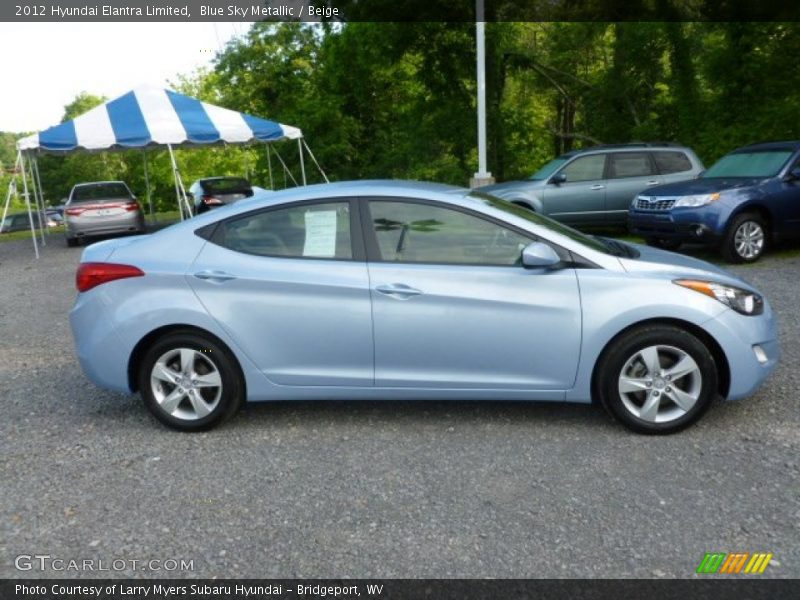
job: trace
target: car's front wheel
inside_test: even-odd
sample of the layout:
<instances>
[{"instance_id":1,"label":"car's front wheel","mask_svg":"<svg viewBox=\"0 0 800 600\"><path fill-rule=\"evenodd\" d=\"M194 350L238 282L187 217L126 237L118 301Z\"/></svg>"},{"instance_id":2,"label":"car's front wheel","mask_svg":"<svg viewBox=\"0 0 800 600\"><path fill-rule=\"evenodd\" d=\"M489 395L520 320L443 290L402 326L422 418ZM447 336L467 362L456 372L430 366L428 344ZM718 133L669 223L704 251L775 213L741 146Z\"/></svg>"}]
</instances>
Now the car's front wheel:
<instances>
[{"instance_id":1,"label":"car's front wheel","mask_svg":"<svg viewBox=\"0 0 800 600\"><path fill-rule=\"evenodd\" d=\"M743 213L735 217L728 228L724 237L721 250L724 259L731 263L754 262L760 258L765 250L768 232L765 220L759 215L755 213Z\"/></svg>"},{"instance_id":2,"label":"car's front wheel","mask_svg":"<svg viewBox=\"0 0 800 600\"><path fill-rule=\"evenodd\" d=\"M655 325L631 330L616 339L604 353L598 365L596 389L602 403L611 414L631 430L647 434L666 434L676 432L694 423L708 408L717 394L718 376L715 361L705 344L690 332L669 325Z\"/></svg>"},{"instance_id":3,"label":"car's front wheel","mask_svg":"<svg viewBox=\"0 0 800 600\"><path fill-rule=\"evenodd\" d=\"M197 431L210 429L232 416L239 410L244 400L244 386L238 365L228 350L209 337L195 332L187 331L173 333L161 338L149 348L140 364L138 375L138 384L146 405L155 417L163 423L176 429L187 431Z\"/></svg>"}]
</instances>

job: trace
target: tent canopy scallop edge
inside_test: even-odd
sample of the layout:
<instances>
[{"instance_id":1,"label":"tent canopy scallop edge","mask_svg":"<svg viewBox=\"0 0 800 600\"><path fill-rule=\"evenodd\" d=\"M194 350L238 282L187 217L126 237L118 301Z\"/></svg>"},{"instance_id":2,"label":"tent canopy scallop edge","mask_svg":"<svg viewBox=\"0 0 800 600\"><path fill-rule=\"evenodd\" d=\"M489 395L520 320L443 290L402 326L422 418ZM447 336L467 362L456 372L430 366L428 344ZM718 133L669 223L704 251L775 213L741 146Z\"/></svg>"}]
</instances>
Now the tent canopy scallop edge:
<instances>
[{"instance_id":1,"label":"tent canopy scallop edge","mask_svg":"<svg viewBox=\"0 0 800 600\"><path fill-rule=\"evenodd\" d=\"M173 146L208 145L221 143L240 144L302 138L302 132L298 128L213 105L173 91L154 87L140 87L90 110L74 119L21 139L16 143L19 151L67 152L75 150L107 150L169 145Z\"/></svg>"}]
</instances>

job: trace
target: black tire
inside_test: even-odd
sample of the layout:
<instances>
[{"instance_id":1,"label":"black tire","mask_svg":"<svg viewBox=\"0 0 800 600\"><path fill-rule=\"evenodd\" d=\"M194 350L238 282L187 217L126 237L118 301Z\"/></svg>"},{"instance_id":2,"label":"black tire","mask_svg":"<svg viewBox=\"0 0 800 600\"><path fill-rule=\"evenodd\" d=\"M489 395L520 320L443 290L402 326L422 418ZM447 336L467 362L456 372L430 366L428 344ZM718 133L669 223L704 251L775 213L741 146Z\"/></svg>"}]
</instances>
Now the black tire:
<instances>
[{"instance_id":1,"label":"black tire","mask_svg":"<svg viewBox=\"0 0 800 600\"><path fill-rule=\"evenodd\" d=\"M140 363L137 378L140 392L148 409L159 421L172 428L183 431L201 431L211 429L236 414L244 402L244 382L238 363L228 350L208 336L192 331L178 331L166 335L158 340L148 349ZM183 389L180 385L160 381L157 388L151 383L151 375L157 362L179 349L189 349L195 351L191 369L199 379L216 370L221 384L218 395L216 387L196 388L198 392L205 395L204 404L214 406L208 414L199 417L188 394L175 406L173 413L167 412L156 398L156 394L167 397L178 388L181 393ZM186 375L187 368L180 364L181 375ZM189 384L187 376L181 383Z\"/></svg>"},{"instance_id":2,"label":"black tire","mask_svg":"<svg viewBox=\"0 0 800 600\"><path fill-rule=\"evenodd\" d=\"M769 235L769 231L766 222L758 213L746 212L735 216L729 225L724 236L721 248L721 253L726 262L737 264L738 263L752 263L759 259L763 254L766 248ZM742 254L737 249L737 232L753 227L760 229L761 235L761 243L756 252L752 255L748 253Z\"/></svg>"},{"instance_id":3,"label":"black tire","mask_svg":"<svg viewBox=\"0 0 800 600\"><path fill-rule=\"evenodd\" d=\"M79 244L79 239L77 238L66 237L66 243L68 247L77 247Z\"/></svg>"},{"instance_id":4,"label":"black tire","mask_svg":"<svg viewBox=\"0 0 800 600\"><path fill-rule=\"evenodd\" d=\"M645 434L669 434L677 432L696 422L709 407L718 394L718 371L713 357L704 343L687 331L670 325L653 325L630 330L614 340L601 355L595 373L595 392L610 415L634 432ZM662 373L657 379L657 383L639 391L623 395L620 389L621 377L629 372L631 360L638 369L646 368L639 353L653 347L659 347L657 354L662 369L668 370L675 364L668 364L671 359L679 360L682 352L693 359L697 370L668 382ZM634 413L630 407L644 409L647 402L660 394L655 404L657 413L663 412L664 421L644 419ZM670 386L674 386L679 391L697 395L696 401L686 412L673 399L675 392ZM636 375L639 381L644 381L648 376Z\"/></svg>"},{"instance_id":5,"label":"black tire","mask_svg":"<svg viewBox=\"0 0 800 600\"><path fill-rule=\"evenodd\" d=\"M670 251L675 251L679 249L682 244L682 241L671 239L663 238L645 237L645 243L649 246Z\"/></svg>"}]
</instances>

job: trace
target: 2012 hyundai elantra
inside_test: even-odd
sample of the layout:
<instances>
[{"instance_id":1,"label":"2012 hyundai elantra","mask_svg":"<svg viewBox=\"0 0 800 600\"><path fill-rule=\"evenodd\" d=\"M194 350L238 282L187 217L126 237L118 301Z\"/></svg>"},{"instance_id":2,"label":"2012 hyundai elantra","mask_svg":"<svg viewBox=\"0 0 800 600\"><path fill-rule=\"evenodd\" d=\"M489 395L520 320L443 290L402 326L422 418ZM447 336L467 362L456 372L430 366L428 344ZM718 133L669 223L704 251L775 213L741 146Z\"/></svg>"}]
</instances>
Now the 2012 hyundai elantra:
<instances>
[{"instance_id":1,"label":"2012 hyundai elantra","mask_svg":"<svg viewBox=\"0 0 800 600\"><path fill-rule=\"evenodd\" d=\"M208 429L234 414L244 401L311 399L454 399L601 402L623 425L642 433L672 433L696 421L717 397L736 400L753 393L775 367L779 354L775 319L767 301L754 287L709 263L656 249L589 236L492 196L455 187L411 182L367 181L304 187L272 194L262 194L175 225L152 235L105 241L85 248L77 273L78 295L70 317L80 363L97 385L124 393L140 392L148 408L163 423L182 430Z\"/></svg>"}]
</instances>

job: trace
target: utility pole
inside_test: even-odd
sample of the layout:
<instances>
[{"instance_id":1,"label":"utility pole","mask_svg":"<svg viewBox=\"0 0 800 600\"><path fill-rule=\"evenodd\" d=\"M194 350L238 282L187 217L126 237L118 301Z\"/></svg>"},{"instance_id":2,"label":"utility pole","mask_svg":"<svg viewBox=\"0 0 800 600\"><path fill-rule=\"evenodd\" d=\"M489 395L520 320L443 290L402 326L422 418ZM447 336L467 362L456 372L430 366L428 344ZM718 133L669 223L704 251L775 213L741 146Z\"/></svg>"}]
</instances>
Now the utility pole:
<instances>
[{"instance_id":1,"label":"utility pole","mask_svg":"<svg viewBox=\"0 0 800 600\"><path fill-rule=\"evenodd\" d=\"M478 147L478 170L470 181L470 187L473 188L494 183L494 179L487 170L486 129L486 90L485 67L485 39L484 0L476 0L476 33L477 55L477 69Z\"/></svg>"}]
</instances>

